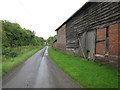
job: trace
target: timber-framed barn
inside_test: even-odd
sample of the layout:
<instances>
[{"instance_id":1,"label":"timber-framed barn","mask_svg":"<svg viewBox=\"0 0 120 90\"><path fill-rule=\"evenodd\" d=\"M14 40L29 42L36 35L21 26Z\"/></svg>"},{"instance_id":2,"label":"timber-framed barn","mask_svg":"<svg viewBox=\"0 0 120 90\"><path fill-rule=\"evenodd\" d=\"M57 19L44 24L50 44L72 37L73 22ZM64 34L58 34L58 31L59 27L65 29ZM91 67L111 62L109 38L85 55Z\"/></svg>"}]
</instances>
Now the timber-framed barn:
<instances>
[{"instance_id":1,"label":"timber-framed barn","mask_svg":"<svg viewBox=\"0 0 120 90\"><path fill-rule=\"evenodd\" d=\"M106 64L111 65L115 67L118 67L118 61L120 61L120 38L119 40L120 32L120 2L87 2L85 5L76 12L67 20L55 30L57 33L57 39L53 44L55 49L60 50L58 51L64 52L71 55L75 56L79 56L85 58L86 58L89 60L98 61L102 63L102 64Z\"/></svg>"}]
</instances>

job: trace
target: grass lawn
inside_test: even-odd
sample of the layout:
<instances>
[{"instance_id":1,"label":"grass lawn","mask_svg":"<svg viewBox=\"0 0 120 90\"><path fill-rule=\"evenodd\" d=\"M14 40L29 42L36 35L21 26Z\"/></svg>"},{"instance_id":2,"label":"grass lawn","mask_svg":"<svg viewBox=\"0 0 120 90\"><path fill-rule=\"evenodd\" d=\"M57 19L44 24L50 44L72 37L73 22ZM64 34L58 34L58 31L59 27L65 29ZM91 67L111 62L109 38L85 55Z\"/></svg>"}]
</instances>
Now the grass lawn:
<instances>
[{"instance_id":1,"label":"grass lawn","mask_svg":"<svg viewBox=\"0 0 120 90\"><path fill-rule=\"evenodd\" d=\"M22 63L35 53L44 47L40 46L42 47L38 46L23 46L14 48L11 49L19 55L13 58L8 57L4 56L3 57L2 64L0 64L1 65L3 66L0 66L1 68L0 67L1 70L0 71L3 71L1 72L0 73L3 77L5 75L16 67Z\"/></svg>"},{"instance_id":2,"label":"grass lawn","mask_svg":"<svg viewBox=\"0 0 120 90\"><path fill-rule=\"evenodd\" d=\"M88 60L78 57L71 56L67 54L57 51L53 50L55 49L49 48L49 53L51 57L56 63L59 66L70 76L81 85L86 88L118 88L118 72L117 70L112 68L108 66L101 66L97 63L88 61Z\"/></svg>"}]
</instances>

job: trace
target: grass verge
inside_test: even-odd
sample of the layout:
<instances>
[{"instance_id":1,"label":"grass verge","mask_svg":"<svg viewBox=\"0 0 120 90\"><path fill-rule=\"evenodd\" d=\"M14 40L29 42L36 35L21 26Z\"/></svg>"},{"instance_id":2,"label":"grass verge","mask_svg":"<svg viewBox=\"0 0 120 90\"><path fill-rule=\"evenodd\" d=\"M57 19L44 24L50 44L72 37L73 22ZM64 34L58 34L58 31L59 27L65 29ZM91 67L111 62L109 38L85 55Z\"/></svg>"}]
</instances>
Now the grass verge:
<instances>
[{"instance_id":1,"label":"grass verge","mask_svg":"<svg viewBox=\"0 0 120 90\"><path fill-rule=\"evenodd\" d=\"M86 88L118 88L118 72L117 70L112 68L108 66L99 66L99 64L96 64L98 63L88 61L88 60L77 57L71 56L61 52L57 51L53 50L55 49L49 48L49 53L51 57L56 63L59 66L70 76L81 85Z\"/></svg>"},{"instance_id":2,"label":"grass verge","mask_svg":"<svg viewBox=\"0 0 120 90\"><path fill-rule=\"evenodd\" d=\"M35 53L41 49L44 47L42 47L38 46L40 47L36 46L24 46L22 47L13 48L12 50L17 51L18 55L19 54L17 57L11 58L5 58L4 56L3 60L4 59L2 63L2 64L0 64L1 65L2 65L2 69L1 67L2 71L1 69L2 73L2 76L6 75L6 74L22 63Z\"/></svg>"}]
</instances>

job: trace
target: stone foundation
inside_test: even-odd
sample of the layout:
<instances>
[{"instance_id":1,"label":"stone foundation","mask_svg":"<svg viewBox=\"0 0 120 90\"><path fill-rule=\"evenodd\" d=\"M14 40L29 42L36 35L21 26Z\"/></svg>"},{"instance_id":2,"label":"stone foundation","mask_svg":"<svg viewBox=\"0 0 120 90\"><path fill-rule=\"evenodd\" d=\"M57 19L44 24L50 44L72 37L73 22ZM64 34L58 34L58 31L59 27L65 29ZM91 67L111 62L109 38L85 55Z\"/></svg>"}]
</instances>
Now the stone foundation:
<instances>
[{"instance_id":1,"label":"stone foundation","mask_svg":"<svg viewBox=\"0 0 120 90\"><path fill-rule=\"evenodd\" d=\"M120 66L118 65L120 61L119 62L120 58L120 57L114 56L107 56L101 55L99 56L95 56L95 61L97 62L101 62L99 63L111 66L120 70Z\"/></svg>"},{"instance_id":2,"label":"stone foundation","mask_svg":"<svg viewBox=\"0 0 120 90\"><path fill-rule=\"evenodd\" d=\"M73 49L66 49L66 53L73 56L79 56L78 52L80 51Z\"/></svg>"}]
</instances>

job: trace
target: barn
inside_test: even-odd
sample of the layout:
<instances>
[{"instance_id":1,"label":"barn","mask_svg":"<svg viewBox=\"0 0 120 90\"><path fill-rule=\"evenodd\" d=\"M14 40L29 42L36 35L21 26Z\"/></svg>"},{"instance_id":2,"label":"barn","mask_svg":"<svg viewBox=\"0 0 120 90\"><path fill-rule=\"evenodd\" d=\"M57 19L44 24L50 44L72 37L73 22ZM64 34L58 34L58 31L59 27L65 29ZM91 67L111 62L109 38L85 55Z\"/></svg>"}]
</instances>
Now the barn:
<instances>
[{"instance_id":1,"label":"barn","mask_svg":"<svg viewBox=\"0 0 120 90\"><path fill-rule=\"evenodd\" d=\"M120 32L120 2L87 2L85 5L76 12L67 20L55 30L57 33L57 40L55 43L55 48L60 51L75 56L79 56L85 58L86 58L89 60L101 62L103 64L107 64L116 67L118 67L118 60L120 60L120 38L119 40Z\"/></svg>"}]
</instances>

